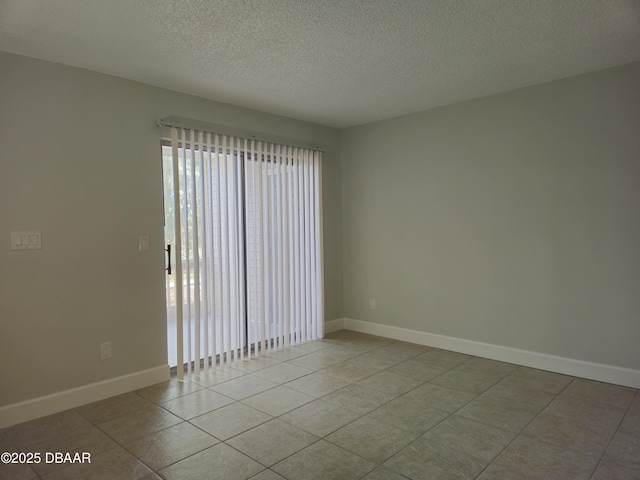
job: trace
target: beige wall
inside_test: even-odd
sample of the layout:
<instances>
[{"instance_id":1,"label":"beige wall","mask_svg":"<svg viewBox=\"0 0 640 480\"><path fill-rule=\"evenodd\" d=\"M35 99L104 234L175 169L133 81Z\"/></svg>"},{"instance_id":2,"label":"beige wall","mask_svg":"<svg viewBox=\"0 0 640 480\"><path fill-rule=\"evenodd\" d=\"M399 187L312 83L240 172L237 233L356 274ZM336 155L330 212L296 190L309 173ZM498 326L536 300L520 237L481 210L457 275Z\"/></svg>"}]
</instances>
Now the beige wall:
<instances>
[{"instance_id":1,"label":"beige wall","mask_svg":"<svg viewBox=\"0 0 640 480\"><path fill-rule=\"evenodd\" d=\"M343 245L344 316L350 318L609 365L640 369L640 83L640 62L629 65L342 131ZM368 310L368 298L377 298L377 310Z\"/></svg>"},{"instance_id":2,"label":"beige wall","mask_svg":"<svg viewBox=\"0 0 640 480\"><path fill-rule=\"evenodd\" d=\"M166 364L162 188L159 133L154 120L169 115L193 118L267 136L288 138L302 144L319 145L327 150L324 161L325 291L326 320L342 317L339 132L333 129L209 101L95 73L0 52L0 316L0 406L104 380ZM10 231L21 229L41 229L43 249L36 251L10 251ZM113 360L99 360L99 343L108 340L113 342ZM142 253L137 250L138 234L151 234L151 251Z\"/></svg>"}]
</instances>

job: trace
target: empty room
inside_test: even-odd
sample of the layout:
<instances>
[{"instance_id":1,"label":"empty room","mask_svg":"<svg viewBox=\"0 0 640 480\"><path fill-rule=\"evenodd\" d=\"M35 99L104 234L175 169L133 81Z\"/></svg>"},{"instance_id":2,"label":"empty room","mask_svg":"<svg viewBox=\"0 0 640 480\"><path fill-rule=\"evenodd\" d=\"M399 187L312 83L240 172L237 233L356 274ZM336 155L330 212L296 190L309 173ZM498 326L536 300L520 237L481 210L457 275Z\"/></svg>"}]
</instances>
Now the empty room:
<instances>
[{"instance_id":1,"label":"empty room","mask_svg":"<svg viewBox=\"0 0 640 480\"><path fill-rule=\"evenodd\" d=\"M422 0L338 1L4 0L0 2L0 278L0 480L197 480L640 479L640 3L634 0Z\"/></svg>"}]
</instances>

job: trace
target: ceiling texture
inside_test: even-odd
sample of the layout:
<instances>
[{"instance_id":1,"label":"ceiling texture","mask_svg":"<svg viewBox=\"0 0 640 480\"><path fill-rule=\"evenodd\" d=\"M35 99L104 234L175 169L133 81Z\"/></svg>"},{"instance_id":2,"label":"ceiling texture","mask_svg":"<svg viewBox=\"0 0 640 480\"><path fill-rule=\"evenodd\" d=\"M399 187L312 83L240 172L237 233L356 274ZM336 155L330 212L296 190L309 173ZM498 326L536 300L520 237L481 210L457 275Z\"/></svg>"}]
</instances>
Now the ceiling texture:
<instances>
[{"instance_id":1,"label":"ceiling texture","mask_svg":"<svg viewBox=\"0 0 640 480\"><path fill-rule=\"evenodd\" d=\"M192 0L0 0L0 50L96 71L210 99L339 128L363 124L640 60L640 0Z\"/></svg>"}]
</instances>

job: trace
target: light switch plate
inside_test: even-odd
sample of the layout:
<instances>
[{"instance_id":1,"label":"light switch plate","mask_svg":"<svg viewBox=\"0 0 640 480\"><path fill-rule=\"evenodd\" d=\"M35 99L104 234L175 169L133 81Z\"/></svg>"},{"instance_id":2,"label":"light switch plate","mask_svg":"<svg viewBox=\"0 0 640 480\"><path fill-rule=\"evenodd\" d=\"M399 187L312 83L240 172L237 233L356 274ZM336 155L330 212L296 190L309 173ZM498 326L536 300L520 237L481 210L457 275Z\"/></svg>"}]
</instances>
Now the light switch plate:
<instances>
[{"instance_id":1,"label":"light switch plate","mask_svg":"<svg viewBox=\"0 0 640 480\"><path fill-rule=\"evenodd\" d=\"M145 234L141 235L139 235L139 251L149 251L150 247L150 236Z\"/></svg>"},{"instance_id":2,"label":"light switch plate","mask_svg":"<svg viewBox=\"0 0 640 480\"><path fill-rule=\"evenodd\" d=\"M11 246L12 250L18 250L41 249L41 231L12 231L11 234Z\"/></svg>"}]
</instances>

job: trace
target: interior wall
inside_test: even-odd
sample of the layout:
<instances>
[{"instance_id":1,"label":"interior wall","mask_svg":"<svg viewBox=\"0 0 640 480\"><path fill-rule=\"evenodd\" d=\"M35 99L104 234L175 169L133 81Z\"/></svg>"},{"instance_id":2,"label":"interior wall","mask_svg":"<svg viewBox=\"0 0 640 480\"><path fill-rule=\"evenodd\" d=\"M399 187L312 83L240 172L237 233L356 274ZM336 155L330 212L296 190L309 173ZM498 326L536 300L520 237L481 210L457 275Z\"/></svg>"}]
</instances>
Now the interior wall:
<instances>
[{"instance_id":1,"label":"interior wall","mask_svg":"<svg viewBox=\"0 0 640 480\"><path fill-rule=\"evenodd\" d=\"M344 317L541 353L640 370L640 106L640 62L342 131L343 271ZM369 298L376 298L376 310L369 309Z\"/></svg>"},{"instance_id":2,"label":"interior wall","mask_svg":"<svg viewBox=\"0 0 640 480\"><path fill-rule=\"evenodd\" d=\"M325 276L325 305L326 321L342 317L339 132L337 130L180 94L101 74L0 52L0 230L3 240L0 245L0 406L22 401L166 364L162 183L159 130L154 121L171 114L264 135L291 139L299 144L316 145L326 149L323 165ZM42 250L11 251L10 232L18 230L42 230ZM114 358L103 362L99 357L99 343L111 340ZM151 251L138 252L139 234L150 234Z\"/></svg>"}]
</instances>

